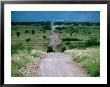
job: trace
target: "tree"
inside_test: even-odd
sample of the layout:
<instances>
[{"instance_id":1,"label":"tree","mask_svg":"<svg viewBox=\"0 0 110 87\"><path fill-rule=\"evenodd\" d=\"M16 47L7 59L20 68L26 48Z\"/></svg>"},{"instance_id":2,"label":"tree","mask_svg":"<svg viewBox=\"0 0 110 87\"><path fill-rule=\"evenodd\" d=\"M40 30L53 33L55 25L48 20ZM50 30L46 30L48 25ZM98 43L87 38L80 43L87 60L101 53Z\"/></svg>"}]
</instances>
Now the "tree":
<instances>
[{"instance_id":1,"label":"tree","mask_svg":"<svg viewBox=\"0 0 110 87\"><path fill-rule=\"evenodd\" d=\"M35 30L32 30L32 34L35 34Z\"/></svg>"}]
</instances>

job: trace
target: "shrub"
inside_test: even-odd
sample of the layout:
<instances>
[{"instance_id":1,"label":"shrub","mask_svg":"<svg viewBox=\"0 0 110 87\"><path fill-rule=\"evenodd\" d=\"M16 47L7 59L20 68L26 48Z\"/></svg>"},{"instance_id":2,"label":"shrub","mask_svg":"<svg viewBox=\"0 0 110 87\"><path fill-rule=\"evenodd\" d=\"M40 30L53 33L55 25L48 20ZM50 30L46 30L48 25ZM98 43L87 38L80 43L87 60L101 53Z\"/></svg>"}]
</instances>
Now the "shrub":
<instances>
[{"instance_id":1,"label":"shrub","mask_svg":"<svg viewBox=\"0 0 110 87\"><path fill-rule=\"evenodd\" d=\"M16 32L16 36L19 37L20 36L20 32Z\"/></svg>"},{"instance_id":2,"label":"shrub","mask_svg":"<svg viewBox=\"0 0 110 87\"><path fill-rule=\"evenodd\" d=\"M19 49L20 50L26 49L25 48L22 43L18 43L18 44L11 45L11 52L12 54L17 53L18 53Z\"/></svg>"},{"instance_id":3,"label":"shrub","mask_svg":"<svg viewBox=\"0 0 110 87\"><path fill-rule=\"evenodd\" d=\"M72 36L72 33L69 34Z\"/></svg>"},{"instance_id":4,"label":"shrub","mask_svg":"<svg viewBox=\"0 0 110 87\"><path fill-rule=\"evenodd\" d=\"M28 51L21 51L19 52L15 55L12 56L11 63L11 76L15 76L14 77L18 76L22 76L22 75L19 71L20 68L24 67L27 63L31 61L33 57L30 56L27 52Z\"/></svg>"},{"instance_id":5,"label":"shrub","mask_svg":"<svg viewBox=\"0 0 110 87\"><path fill-rule=\"evenodd\" d=\"M87 70L85 71L89 71L87 72L92 76L99 76L100 74L100 64L95 60L97 59L89 57L88 56L89 60L87 60L85 64L82 66Z\"/></svg>"},{"instance_id":6,"label":"shrub","mask_svg":"<svg viewBox=\"0 0 110 87\"><path fill-rule=\"evenodd\" d=\"M25 33L29 33L29 30L25 30Z\"/></svg>"},{"instance_id":7,"label":"shrub","mask_svg":"<svg viewBox=\"0 0 110 87\"><path fill-rule=\"evenodd\" d=\"M32 49L32 47L26 47L26 49L29 53Z\"/></svg>"},{"instance_id":8,"label":"shrub","mask_svg":"<svg viewBox=\"0 0 110 87\"><path fill-rule=\"evenodd\" d=\"M83 50L84 51L82 51L78 53L77 54L75 58L73 59L77 62L80 62L84 60L89 57L89 53L88 52Z\"/></svg>"},{"instance_id":9,"label":"shrub","mask_svg":"<svg viewBox=\"0 0 110 87\"><path fill-rule=\"evenodd\" d=\"M80 39L76 38L66 38L61 40L65 41L82 41Z\"/></svg>"},{"instance_id":10,"label":"shrub","mask_svg":"<svg viewBox=\"0 0 110 87\"><path fill-rule=\"evenodd\" d=\"M33 49L32 51L31 49L30 55L34 57L40 57L45 54L44 52Z\"/></svg>"},{"instance_id":11,"label":"shrub","mask_svg":"<svg viewBox=\"0 0 110 87\"><path fill-rule=\"evenodd\" d=\"M81 41L82 42L76 41L71 42L68 46L69 46L69 49L77 48L81 48L82 49L86 48L86 46L85 42Z\"/></svg>"},{"instance_id":12,"label":"shrub","mask_svg":"<svg viewBox=\"0 0 110 87\"><path fill-rule=\"evenodd\" d=\"M68 54L72 56L74 61L80 64L87 72L90 76L99 76L100 74L100 58L99 49L95 48L86 48L85 50L77 49L71 50L67 50L63 53Z\"/></svg>"},{"instance_id":13,"label":"shrub","mask_svg":"<svg viewBox=\"0 0 110 87\"><path fill-rule=\"evenodd\" d=\"M30 42L31 40L31 38L29 38L25 40L27 41L25 42Z\"/></svg>"},{"instance_id":14,"label":"shrub","mask_svg":"<svg viewBox=\"0 0 110 87\"><path fill-rule=\"evenodd\" d=\"M70 45L70 41L68 41L64 44L69 45Z\"/></svg>"},{"instance_id":15,"label":"shrub","mask_svg":"<svg viewBox=\"0 0 110 87\"><path fill-rule=\"evenodd\" d=\"M97 39L96 37L91 37L86 41L86 45L89 46L96 46L100 44L100 43Z\"/></svg>"},{"instance_id":16,"label":"shrub","mask_svg":"<svg viewBox=\"0 0 110 87\"><path fill-rule=\"evenodd\" d=\"M46 38L46 36L43 36L43 38Z\"/></svg>"},{"instance_id":17,"label":"shrub","mask_svg":"<svg viewBox=\"0 0 110 87\"><path fill-rule=\"evenodd\" d=\"M11 76L17 77L20 76L18 77L23 76L21 72L19 71L22 67L26 66L26 64L30 62L34 59L37 58L41 58L45 53L41 51L33 50L32 49L29 53L27 50L24 50L17 53L18 54L13 54L11 60Z\"/></svg>"},{"instance_id":18,"label":"shrub","mask_svg":"<svg viewBox=\"0 0 110 87\"><path fill-rule=\"evenodd\" d=\"M35 34L35 30L32 30L32 34Z\"/></svg>"},{"instance_id":19,"label":"shrub","mask_svg":"<svg viewBox=\"0 0 110 87\"><path fill-rule=\"evenodd\" d=\"M66 48L64 45L63 47L61 47L63 53L66 49Z\"/></svg>"}]
</instances>

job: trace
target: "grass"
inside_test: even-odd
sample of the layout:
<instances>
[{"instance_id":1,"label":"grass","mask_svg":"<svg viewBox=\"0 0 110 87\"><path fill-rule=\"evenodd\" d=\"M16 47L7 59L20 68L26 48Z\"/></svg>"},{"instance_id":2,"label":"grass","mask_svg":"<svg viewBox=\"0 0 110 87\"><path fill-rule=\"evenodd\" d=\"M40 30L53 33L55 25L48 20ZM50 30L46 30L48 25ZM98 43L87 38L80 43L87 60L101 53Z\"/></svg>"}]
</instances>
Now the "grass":
<instances>
[{"instance_id":1,"label":"grass","mask_svg":"<svg viewBox=\"0 0 110 87\"><path fill-rule=\"evenodd\" d=\"M19 51L18 53L12 55L11 64L11 76L15 77L22 76L22 75L19 71L19 69L25 66L26 66L26 64L36 58L38 58L42 57L45 53L41 51L38 51L34 49L35 50L31 50L31 52L30 52L26 50Z\"/></svg>"},{"instance_id":2,"label":"grass","mask_svg":"<svg viewBox=\"0 0 110 87\"><path fill-rule=\"evenodd\" d=\"M79 26L74 24L69 24L71 25L63 25L65 26L63 30L63 28L61 28L58 30L59 36L62 41L61 45L59 47L58 51L61 50L61 52L67 53L73 56L73 60L81 64L84 69L92 76L99 76L100 74L100 70L99 53L99 48L97 48L100 44L100 26L98 25L93 25L87 26L89 25L83 25ZM50 27L47 29L43 27L48 26L45 24L37 24L23 25L19 24L15 25L12 24L11 29L11 37L12 47L11 45L12 51L11 49L12 57L12 65L11 73L12 71L12 76L23 76L18 72L19 68L20 68L24 66L29 62L35 58L38 58L43 55L43 52L46 52L47 48L47 47L49 44L49 40L51 33L51 29ZM20 32L20 36L18 38L16 35L17 32ZM26 39L29 39L30 37L30 42L26 42ZM29 32L30 33L26 33L27 29ZM33 35L32 31L33 29L34 33ZM96 48L93 47L97 46L96 47ZM87 48L90 47L92 48ZM32 50L35 49L37 50ZM42 51L37 51L40 50Z\"/></svg>"},{"instance_id":3,"label":"grass","mask_svg":"<svg viewBox=\"0 0 110 87\"><path fill-rule=\"evenodd\" d=\"M87 48L83 50L81 49L66 50L64 53L69 54L73 57L73 60L81 65L87 72L90 76L100 76L100 56L99 52L100 54L99 48Z\"/></svg>"},{"instance_id":4,"label":"grass","mask_svg":"<svg viewBox=\"0 0 110 87\"><path fill-rule=\"evenodd\" d=\"M39 26L41 25L37 26L32 24L33 25L12 25L11 28L12 29L11 34L12 35L11 40L13 46L14 44L13 48L16 49L15 45L20 44L18 43L22 43L23 46L28 47L34 48L38 50L46 51L46 47L45 49L44 45L48 45L49 39L51 32L51 30L46 30L45 34L43 31L40 30L43 30L43 26ZM16 32L20 32L20 36L18 37L16 36ZM30 42L26 42L26 38L27 39L30 38ZM36 31L35 32L35 34L32 34L32 30ZM25 31L27 31L28 29L29 33L25 33Z\"/></svg>"},{"instance_id":5,"label":"grass","mask_svg":"<svg viewBox=\"0 0 110 87\"><path fill-rule=\"evenodd\" d=\"M59 28L58 33L59 31L59 35L62 41L62 42L61 46L62 45L66 44L65 45L67 49L80 48L84 48L94 45L99 45L100 33L100 26L96 25L98 26L90 25L91 26L84 25L80 26L72 24L69 25L65 25L65 29ZM51 29L47 30L44 28L42 28L48 25L42 25L38 24L38 25L33 24L27 25L19 25L21 24L13 25L13 23L11 27L12 29L11 33L12 37L12 44L16 45L17 44L22 43L22 45L24 45L28 47L31 46L33 48L37 48L35 49L41 50L46 52L46 48L49 44L49 40L51 33ZM20 32L20 36L18 37L16 36L16 32ZM27 39L30 38L31 40L30 42L26 42L26 38ZM36 31L35 32L35 34L32 34L32 30ZM69 45L65 43L67 43L68 40L70 43ZM29 33L25 33L25 31L27 31L28 29ZM45 32L42 31L46 30L45 31Z\"/></svg>"}]
</instances>

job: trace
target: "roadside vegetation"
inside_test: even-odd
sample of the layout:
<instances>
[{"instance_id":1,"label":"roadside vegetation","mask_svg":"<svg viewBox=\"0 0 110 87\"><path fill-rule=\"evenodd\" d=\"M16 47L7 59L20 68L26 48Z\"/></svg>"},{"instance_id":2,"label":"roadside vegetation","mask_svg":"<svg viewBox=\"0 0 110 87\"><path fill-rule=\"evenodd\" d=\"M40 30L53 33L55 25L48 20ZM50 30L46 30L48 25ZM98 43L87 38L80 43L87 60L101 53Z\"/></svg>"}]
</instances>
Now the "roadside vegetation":
<instances>
[{"instance_id":1,"label":"roadside vegetation","mask_svg":"<svg viewBox=\"0 0 110 87\"><path fill-rule=\"evenodd\" d=\"M57 47L57 51L62 52L63 52L72 56L74 61L78 63L83 68L92 76L100 76L100 49L100 26L99 22L92 22L94 23L86 22L55 22L55 25L58 25L62 27L57 27L56 32L58 32L59 36L61 40L61 44ZM24 67L26 64L36 58L39 58L44 55L47 51L47 46L48 48L51 32L51 25L50 27L51 22L47 21L48 22L12 22L11 27L11 52L12 56L11 63L11 75L14 76L21 76L23 75L18 72L20 68Z\"/></svg>"},{"instance_id":2,"label":"roadside vegetation","mask_svg":"<svg viewBox=\"0 0 110 87\"><path fill-rule=\"evenodd\" d=\"M11 76L15 76L13 77L19 76L23 76L21 72L18 71L23 67L25 67L27 63L31 62L32 60L37 58L38 59L42 58L45 54L46 53L35 49L30 50L30 51L25 49L24 50L20 50L16 53L12 54L11 63Z\"/></svg>"},{"instance_id":3,"label":"roadside vegetation","mask_svg":"<svg viewBox=\"0 0 110 87\"><path fill-rule=\"evenodd\" d=\"M73 60L77 63L83 68L85 69L90 76L100 76L100 56L98 55L100 55L99 51L100 53L99 48L87 48L85 49L77 49L67 50L63 53L68 54L70 54L73 58Z\"/></svg>"}]
</instances>

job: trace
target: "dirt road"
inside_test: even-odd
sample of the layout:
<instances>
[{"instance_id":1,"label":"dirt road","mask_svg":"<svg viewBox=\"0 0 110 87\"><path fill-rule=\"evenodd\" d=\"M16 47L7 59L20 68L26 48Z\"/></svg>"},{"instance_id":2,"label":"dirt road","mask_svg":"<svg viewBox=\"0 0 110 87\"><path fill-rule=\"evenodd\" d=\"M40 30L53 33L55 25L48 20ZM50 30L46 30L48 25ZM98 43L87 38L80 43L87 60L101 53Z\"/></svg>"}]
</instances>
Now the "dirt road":
<instances>
[{"instance_id":1,"label":"dirt road","mask_svg":"<svg viewBox=\"0 0 110 87\"><path fill-rule=\"evenodd\" d=\"M73 62L71 57L65 54L61 53L47 53L47 56L41 61L40 68L40 75L38 76L49 77L87 77L88 75L80 68L76 65L77 64Z\"/></svg>"},{"instance_id":2,"label":"dirt road","mask_svg":"<svg viewBox=\"0 0 110 87\"><path fill-rule=\"evenodd\" d=\"M81 69L83 68L80 68L74 61L73 63L72 57L71 57L68 55L61 53L47 53L45 57L42 59L43 58L38 59L34 59L33 61L29 63L24 67L20 69L20 72L24 75L22 76L31 77L87 77L89 76L85 73L86 72Z\"/></svg>"}]
</instances>

